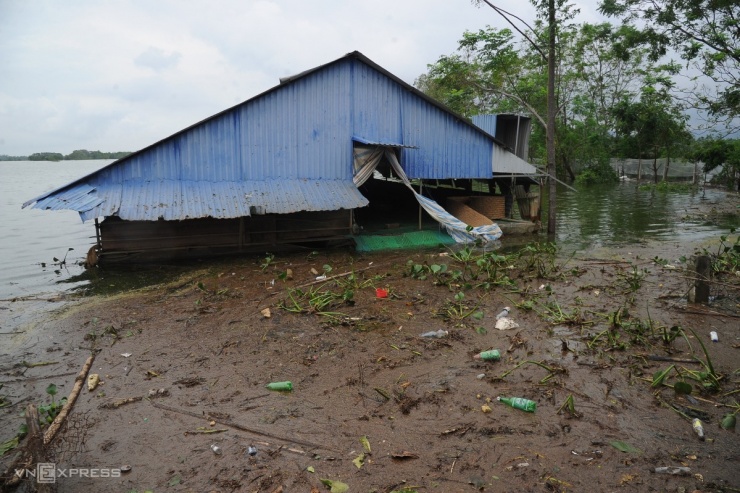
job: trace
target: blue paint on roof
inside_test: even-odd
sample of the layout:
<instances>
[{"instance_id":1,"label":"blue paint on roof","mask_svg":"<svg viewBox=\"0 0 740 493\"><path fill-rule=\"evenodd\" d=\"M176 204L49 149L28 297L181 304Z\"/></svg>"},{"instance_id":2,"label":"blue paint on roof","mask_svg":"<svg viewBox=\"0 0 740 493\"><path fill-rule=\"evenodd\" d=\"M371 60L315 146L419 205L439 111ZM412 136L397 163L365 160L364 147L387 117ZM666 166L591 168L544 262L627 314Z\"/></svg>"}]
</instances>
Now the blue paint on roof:
<instances>
[{"instance_id":1,"label":"blue paint on roof","mask_svg":"<svg viewBox=\"0 0 740 493\"><path fill-rule=\"evenodd\" d=\"M279 85L247 101L226 110L58 189L30 200L23 205L44 209L71 209L79 212L83 220L114 215L130 220L178 220L203 217L230 218L255 214L348 209L366 206L367 201L352 183L353 141L400 147L402 165L410 179L491 178L494 152L503 150L491 135L399 79L356 51L330 63L282 80Z\"/></svg>"}]
</instances>

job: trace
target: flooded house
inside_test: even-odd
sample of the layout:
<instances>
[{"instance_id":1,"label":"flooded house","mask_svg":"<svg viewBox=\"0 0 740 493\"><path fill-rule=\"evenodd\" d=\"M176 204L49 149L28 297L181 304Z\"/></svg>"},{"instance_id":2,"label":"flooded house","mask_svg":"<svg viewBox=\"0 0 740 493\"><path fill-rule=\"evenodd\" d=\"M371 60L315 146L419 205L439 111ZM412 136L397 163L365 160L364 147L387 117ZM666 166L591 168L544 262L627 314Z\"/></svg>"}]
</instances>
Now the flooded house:
<instances>
[{"instance_id":1,"label":"flooded house","mask_svg":"<svg viewBox=\"0 0 740 493\"><path fill-rule=\"evenodd\" d=\"M525 161L530 120L514 115L484 115L477 124L453 112L356 51L334 61L280 80L278 85L242 103L225 110L59 188L27 201L23 206L50 210L69 209L77 211L83 221L95 221L96 244L91 250L102 261L128 260L135 261L240 252L262 252L287 247L347 242L402 230L405 226L461 241L498 239L502 232L493 221L511 216L513 203L505 197L524 195L524 203L534 204L537 170ZM537 216L528 209L520 215L527 220Z\"/></svg>"}]
</instances>

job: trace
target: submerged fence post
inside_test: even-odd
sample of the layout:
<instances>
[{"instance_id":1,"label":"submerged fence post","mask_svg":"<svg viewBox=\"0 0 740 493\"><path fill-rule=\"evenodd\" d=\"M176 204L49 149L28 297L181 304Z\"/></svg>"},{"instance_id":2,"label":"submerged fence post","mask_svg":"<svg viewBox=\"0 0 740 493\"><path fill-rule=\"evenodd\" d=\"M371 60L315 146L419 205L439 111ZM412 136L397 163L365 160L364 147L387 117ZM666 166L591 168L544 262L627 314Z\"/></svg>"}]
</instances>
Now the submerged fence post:
<instances>
[{"instance_id":1,"label":"submerged fence post","mask_svg":"<svg viewBox=\"0 0 740 493\"><path fill-rule=\"evenodd\" d=\"M707 303L709 300L709 285L708 281L711 273L711 262L709 256L700 256L696 258L695 270L696 278L693 286L689 294L689 301L693 303Z\"/></svg>"}]
</instances>

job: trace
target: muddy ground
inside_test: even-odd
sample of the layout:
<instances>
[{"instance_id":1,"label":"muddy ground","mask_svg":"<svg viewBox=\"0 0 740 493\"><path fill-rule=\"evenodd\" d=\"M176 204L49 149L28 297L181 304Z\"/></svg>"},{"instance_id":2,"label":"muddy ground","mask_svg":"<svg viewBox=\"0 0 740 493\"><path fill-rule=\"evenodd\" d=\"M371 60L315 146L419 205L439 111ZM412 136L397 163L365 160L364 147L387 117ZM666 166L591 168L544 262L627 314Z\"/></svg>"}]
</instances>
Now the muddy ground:
<instances>
[{"instance_id":1,"label":"muddy ground","mask_svg":"<svg viewBox=\"0 0 740 493\"><path fill-rule=\"evenodd\" d=\"M58 478L57 491L129 492L133 491L310 492L331 491L322 480L334 481L334 491L366 492L567 491L740 491L740 442L737 433L719 428L723 415L736 409L740 379L740 276L715 278L709 305L687 304L686 295L693 281L679 257L692 255L697 247L717 248L710 242L700 246L663 243L620 251L560 252L551 257L544 249L518 257L504 250L469 255L444 248L363 255L339 250L229 259L191 267L179 279L152 287L67 304L39 320L30 320L3 338L2 393L11 403L0 416L1 441L11 438L23 420L18 415L28 403L48 403L45 387L54 382L66 396L91 350L96 355L92 369L103 380L94 391L83 390L64 429L46 456L58 469L131 467L118 478ZM517 396L537 401L536 413L527 413L496 402L496 396ZM496 314L507 305L518 328L496 330ZM705 372L711 362L719 384L691 379L688 372ZM702 416L707 440L700 441L686 416ZM482 362L472 356L493 347L501 351L501 361ZM690 467L686 477L654 473L654 467ZM671 386L682 379L692 385L692 396L678 395ZM266 383L291 380L291 392L269 391ZM449 332L442 338L422 338L420 334L441 329ZM8 468L18 450L1 458L2 472ZM673 366L660 385L653 373ZM721 205L738 211L737 198ZM388 298L378 298L376 288L388 290ZM718 333L719 342L710 342L710 330ZM676 360L654 362L653 355ZM707 347L708 359L696 337Z\"/></svg>"}]
</instances>

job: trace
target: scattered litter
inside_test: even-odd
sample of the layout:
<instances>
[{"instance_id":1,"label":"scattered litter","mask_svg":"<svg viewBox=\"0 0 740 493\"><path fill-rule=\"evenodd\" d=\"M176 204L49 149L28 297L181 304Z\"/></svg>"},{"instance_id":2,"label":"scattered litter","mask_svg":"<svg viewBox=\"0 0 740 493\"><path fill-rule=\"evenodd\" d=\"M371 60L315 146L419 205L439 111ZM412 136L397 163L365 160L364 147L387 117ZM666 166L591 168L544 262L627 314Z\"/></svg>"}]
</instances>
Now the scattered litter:
<instances>
[{"instance_id":1,"label":"scattered litter","mask_svg":"<svg viewBox=\"0 0 740 493\"><path fill-rule=\"evenodd\" d=\"M314 268L311 268L310 271L311 274L315 276L318 275L318 271Z\"/></svg>"},{"instance_id":2,"label":"scattered litter","mask_svg":"<svg viewBox=\"0 0 740 493\"><path fill-rule=\"evenodd\" d=\"M318 281L322 281L327 279L327 276L324 274L316 277L317 282Z\"/></svg>"},{"instance_id":3,"label":"scattered litter","mask_svg":"<svg viewBox=\"0 0 740 493\"><path fill-rule=\"evenodd\" d=\"M97 374L91 374L88 376L87 383L88 389L89 391L93 391L98 385L100 381L99 375Z\"/></svg>"},{"instance_id":4,"label":"scattered litter","mask_svg":"<svg viewBox=\"0 0 740 493\"><path fill-rule=\"evenodd\" d=\"M379 298L387 298L388 296L388 292L386 289L380 288L376 288L376 297Z\"/></svg>"},{"instance_id":5,"label":"scattered litter","mask_svg":"<svg viewBox=\"0 0 740 493\"><path fill-rule=\"evenodd\" d=\"M517 464L516 468L522 468L529 467L530 464L526 462L521 463Z\"/></svg>"},{"instance_id":6,"label":"scattered litter","mask_svg":"<svg viewBox=\"0 0 740 493\"><path fill-rule=\"evenodd\" d=\"M703 441L705 439L703 425L700 419L696 418L695 417L692 421L692 426L697 435L698 435L699 439Z\"/></svg>"},{"instance_id":7,"label":"scattered litter","mask_svg":"<svg viewBox=\"0 0 740 493\"><path fill-rule=\"evenodd\" d=\"M522 410L528 412L535 412L536 408L536 402L523 398L516 397L512 398L502 397L498 396L497 400L506 404L516 409Z\"/></svg>"},{"instance_id":8,"label":"scattered litter","mask_svg":"<svg viewBox=\"0 0 740 493\"><path fill-rule=\"evenodd\" d=\"M271 390L284 391L291 391L293 387L291 381L282 381L280 382L272 382L267 384L266 387Z\"/></svg>"},{"instance_id":9,"label":"scattered litter","mask_svg":"<svg viewBox=\"0 0 740 493\"><path fill-rule=\"evenodd\" d=\"M662 467L655 467L654 472L659 474L680 475L690 475L691 471L689 467L669 466Z\"/></svg>"},{"instance_id":10,"label":"scattered litter","mask_svg":"<svg viewBox=\"0 0 740 493\"><path fill-rule=\"evenodd\" d=\"M132 353L121 353L121 357L122 356L125 358L131 357Z\"/></svg>"},{"instance_id":11,"label":"scattered litter","mask_svg":"<svg viewBox=\"0 0 740 493\"><path fill-rule=\"evenodd\" d=\"M481 407L481 411L484 413L490 413L492 412L492 408L487 404L483 404Z\"/></svg>"},{"instance_id":12,"label":"scattered litter","mask_svg":"<svg viewBox=\"0 0 740 493\"><path fill-rule=\"evenodd\" d=\"M499 350L492 350L484 351L480 353L473 356L474 359L487 360L485 361L492 360L500 360L500 354Z\"/></svg>"},{"instance_id":13,"label":"scattered litter","mask_svg":"<svg viewBox=\"0 0 740 493\"><path fill-rule=\"evenodd\" d=\"M476 376L476 378L480 380L484 379L486 375L484 374L486 373L481 373Z\"/></svg>"},{"instance_id":14,"label":"scattered litter","mask_svg":"<svg viewBox=\"0 0 740 493\"><path fill-rule=\"evenodd\" d=\"M249 456L254 456L256 455L258 451L256 447L250 446L249 445L247 452Z\"/></svg>"},{"instance_id":15,"label":"scattered litter","mask_svg":"<svg viewBox=\"0 0 740 493\"><path fill-rule=\"evenodd\" d=\"M222 455L222 450L218 445L214 444L211 445L211 449L215 455Z\"/></svg>"},{"instance_id":16,"label":"scattered litter","mask_svg":"<svg viewBox=\"0 0 740 493\"><path fill-rule=\"evenodd\" d=\"M169 391L167 389L163 388L158 388L160 389L150 389L148 393L148 397L150 398L157 397L162 397L167 396L169 395Z\"/></svg>"},{"instance_id":17,"label":"scattered litter","mask_svg":"<svg viewBox=\"0 0 740 493\"><path fill-rule=\"evenodd\" d=\"M496 315L496 319L498 320L505 317L508 317L510 311L510 307L506 306L508 307L504 307L502 311Z\"/></svg>"},{"instance_id":18,"label":"scattered litter","mask_svg":"<svg viewBox=\"0 0 740 493\"><path fill-rule=\"evenodd\" d=\"M285 272L285 279L288 280L292 280L293 278L293 273L292 269L288 268Z\"/></svg>"},{"instance_id":19,"label":"scattered litter","mask_svg":"<svg viewBox=\"0 0 740 493\"><path fill-rule=\"evenodd\" d=\"M718 337L718 333L715 331L711 331L710 334L710 338L712 342L717 342L719 341Z\"/></svg>"},{"instance_id":20,"label":"scattered litter","mask_svg":"<svg viewBox=\"0 0 740 493\"><path fill-rule=\"evenodd\" d=\"M132 467L129 465L123 465L118 469L123 473L127 473L131 471Z\"/></svg>"},{"instance_id":21,"label":"scattered litter","mask_svg":"<svg viewBox=\"0 0 740 493\"><path fill-rule=\"evenodd\" d=\"M494 327L499 330L508 330L520 327L515 321L507 317L498 319Z\"/></svg>"},{"instance_id":22,"label":"scattered litter","mask_svg":"<svg viewBox=\"0 0 740 493\"><path fill-rule=\"evenodd\" d=\"M269 307L264 309L259 312L262 314L264 318L271 318L271 312Z\"/></svg>"},{"instance_id":23,"label":"scattered litter","mask_svg":"<svg viewBox=\"0 0 740 493\"><path fill-rule=\"evenodd\" d=\"M438 329L440 330L427 332L420 334L420 337L425 338L443 338L447 336L449 332L445 330L441 329Z\"/></svg>"}]
</instances>

